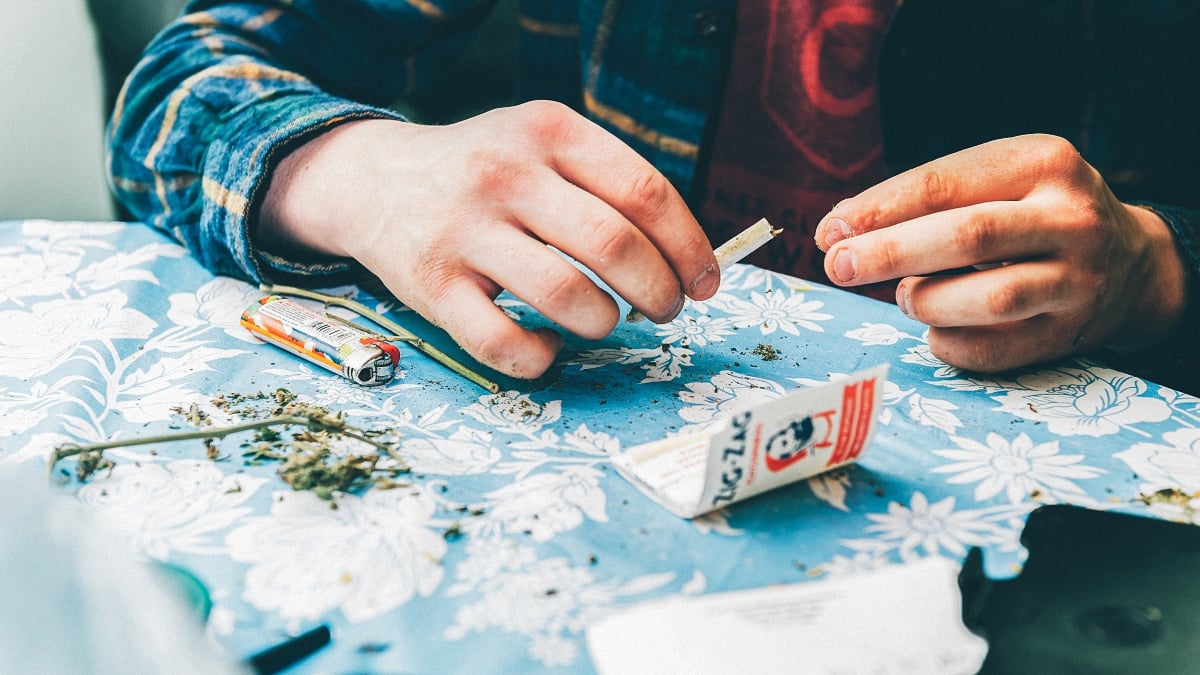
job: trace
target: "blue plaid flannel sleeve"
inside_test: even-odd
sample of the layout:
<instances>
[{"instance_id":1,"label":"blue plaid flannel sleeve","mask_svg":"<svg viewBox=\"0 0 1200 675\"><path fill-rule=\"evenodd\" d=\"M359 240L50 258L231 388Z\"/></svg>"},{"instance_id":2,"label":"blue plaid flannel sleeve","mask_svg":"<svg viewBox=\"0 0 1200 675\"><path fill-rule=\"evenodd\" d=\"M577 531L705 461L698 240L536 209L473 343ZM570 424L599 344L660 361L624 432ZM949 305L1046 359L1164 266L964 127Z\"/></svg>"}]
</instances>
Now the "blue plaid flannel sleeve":
<instances>
[{"instance_id":1,"label":"blue plaid flannel sleeve","mask_svg":"<svg viewBox=\"0 0 1200 675\"><path fill-rule=\"evenodd\" d=\"M246 2L194 2L150 44L125 86L114 109L108 132L108 170L115 195L137 219L168 232L214 273L257 281L276 280L296 275L337 275L354 270L350 260L298 262L270 254L269 242L254 242L253 217L270 172L290 147L340 122L365 118L400 118L386 107L434 76L438 60L465 42L471 27L492 2L488 0L344 0L335 4L318 0Z\"/></svg>"}]
</instances>

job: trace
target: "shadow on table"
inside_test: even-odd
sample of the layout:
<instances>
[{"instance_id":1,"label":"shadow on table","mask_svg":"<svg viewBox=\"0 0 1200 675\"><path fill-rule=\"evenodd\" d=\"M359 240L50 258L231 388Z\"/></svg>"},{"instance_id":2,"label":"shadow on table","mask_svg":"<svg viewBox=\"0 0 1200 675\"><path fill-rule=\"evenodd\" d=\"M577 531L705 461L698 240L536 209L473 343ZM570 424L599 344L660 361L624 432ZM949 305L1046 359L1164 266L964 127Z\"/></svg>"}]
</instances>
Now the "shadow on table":
<instances>
[{"instance_id":1,"label":"shadow on table","mask_svg":"<svg viewBox=\"0 0 1200 675\"><path fill-rule=\"evenodd\" d=\"M970 551L960 576L965 625L989 640L989 652L980 675L1043 673L1114 675L1132 673L1195 673L1200 657L1200 588L1194 579L1200 566L1200 527L1143 517L1062 505L1040 507L1031 514L1021 538L1030 555L1020 575L1011 581L996 582L983 575L981 550Z\"/></svg>"}]
</instances>

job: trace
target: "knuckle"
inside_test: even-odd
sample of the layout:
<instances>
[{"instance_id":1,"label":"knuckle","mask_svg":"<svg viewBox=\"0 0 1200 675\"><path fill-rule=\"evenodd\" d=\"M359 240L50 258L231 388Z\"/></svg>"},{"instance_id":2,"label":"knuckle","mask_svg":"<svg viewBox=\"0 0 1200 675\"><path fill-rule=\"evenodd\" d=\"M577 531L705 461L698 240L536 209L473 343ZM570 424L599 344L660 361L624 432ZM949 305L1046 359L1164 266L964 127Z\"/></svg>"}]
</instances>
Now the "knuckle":
<instances>
[{"instance_id":1,"label":"knuckle","mask_svg":"<svg viewBox=\"0 0 1200 675\"><path fill-rule=\"evenodd\" d=\"M983 305L987 313L992 316L1002 318L1020 316L1028 304L1028 299L1026 289L1018 284L1009 282L1001 285L987 293L984 298Z\"/></svg>"},{"instance_id":2,"label":"knuckle","mask_svg":"<svg viewBox=\"0 0 1200 675\"><path fill-rule=\"evenodd\" d=\"M859 234L878 229L881 224L886 224L892 215L888 206L874 199L851 197L838 202L829 212L827 217L837 217L845 221L852 229L852 234Z\"/></svg>"},{"instance_id":3,"label":"knuckle","mask_svg":"<svg viewBox=\"0 0 1200 675\"><path fill-rule=\"evenodd\" d=\"M580 276L571 269L557 269L540 275L535 282L533 304L544 312L554 312L571 307L582 293Z\"/></svg>"},{"instance_id":4,"label":"knuckle","mask_svg":"<svg viewBox=\"0 0 1200 675\"><path fill-rule=\"evenodd\" d=\"M520 104L517 108L530 119L551 122L573 117L574 113L570 107L560 102L546 99L539 99Z\"/></svg>"},{"instance_id":5,"label":"knuckle","mask_svg":"<svg viewBox=\"0 0 1200 675\"><path fill-rule=\"evenodd\" d=\"M618 322L619 313L615 304L586 277L573 267L565 264L556 269L539 275L531 289L529 302L546 316L560 317L559 323L584 339L599 339L609 334Z\"/></svg>"},{"instance_id":6,"label":"knuckle","mask_svg":"<svg viewBox=\"0 0 1200 675\"><path fill-rule=\"evenodd\" d=\"M1103 207L1096 200L1088 198L1083 194L1079 198L1072 200L1071 213L1074 226L1079 236L1077 238L1080 243L1089 244L1097 244L1103 241L1100 237L1104 236L1104 232L1108 219L1108 215Z\"/></svg>"},{"instance_id":7,"label":"knuckle","mask_svg":"<svg viewBox=\"0 0 1200 675\"><path fill-rule=\"evenodd\" d=\"M928 210L941 210L947 205L954 202L954 182L951 176L947 176L942 169L930 166L921 173L918 187L922 205Z\"/></svg>"},{"instance_id":8,"label":"knuckle","mask_svg":"<svg viewBox=\"0 0 1200 675\"><path fill-rule=\"evenodd\" d=\"M559 102L546 100L537 100L520 104L516 109L519 120L519 128L526 138L539 143L547 139L561 139L570 135L580 118L570 107Z\"/></svg>"},{"instance_id":9,"label":"knuckle","mask_svg":"<svg viewBox=\"0 0 1200 675\"><path fill-rule=\"evenodd\" d=\"M995 251L997 246L1002 243L1002 234L996 221L987 214L975 213L960 223L954 230L952 237L953 245L957 251L970 257L982 260L979 256L985 256Z\"/></svg>"},{"instance_id":10,"label":"knuckle","mask_svg":"<svg viewBox=\"0 0 1200 675\"><path fill-rule=\"evenodd\" d=\"M1030 151L1030 158L1043 174L1055 174L1059 173L1074 174L1086 165L1077 149L1070 141L1062 137L1048 134L1037 134L1035 137L1038 142L1033 145Z\"/></svg>"},{"instance_id":11,"label":"knuckle","mask_svg":"<svg viewBox=\"0 0 1200 675\"><path fill-rule=\"evenodd\" d=\"M639 210L651 213L658 213L664 208L674 193L674 189L666 177L647 164L633 169L626 182L625 201Z\"/></svg>"},{"instance_id":12,"label":"knuckle","mask_svg":"<svg viewBox=\"0 0 1200 675\"><path fill-rule=\"evenodd\" d=\"M873 266L877 269L880 276L886 278L894 278L904 263L904 254L898 241L884 238L878 245L874 253L876 258Z\"/></svg>"},{"instance_id":13,"label":"knuckle","mask_svg":"<svg viewBox=\"0 0 1200 675\"><path fill-rule=\"evenodd\" d=\"M1105 204L1096 197L1108 191L1104 176L1084 158L1077 148L1068 140L1058 136L1037 134L1038 139L1029 155L1036 171L1041 175L1057 178L1056 182L1070 203L1074 205L1080 219L1085 218L1096 221L1107 217Z\"/></svg>"},{"instance_id":14,"label":"knuckle","mask_svg":"<svg viewBox=\"0 0 1200 675\"><path fill-rule=\"evenodd\" d=\"M526 171L522 166L499 153L491 150L481 149L471 153L467 161L467 175L474 192L480 194L503 194L512 192Z\"/></svg>"},{"instance_id":15,"label":"knuckle","mask_svg":"<svg viewBox=\"0 0 1200 675\"><path fill-rule=\"evenodd\" d=\"M607 218L602 218L591 225L589 229L589 247L599 265L606 265L626 258L636 245L638 238L632 229Z\"/></svg>"}]
</instances>

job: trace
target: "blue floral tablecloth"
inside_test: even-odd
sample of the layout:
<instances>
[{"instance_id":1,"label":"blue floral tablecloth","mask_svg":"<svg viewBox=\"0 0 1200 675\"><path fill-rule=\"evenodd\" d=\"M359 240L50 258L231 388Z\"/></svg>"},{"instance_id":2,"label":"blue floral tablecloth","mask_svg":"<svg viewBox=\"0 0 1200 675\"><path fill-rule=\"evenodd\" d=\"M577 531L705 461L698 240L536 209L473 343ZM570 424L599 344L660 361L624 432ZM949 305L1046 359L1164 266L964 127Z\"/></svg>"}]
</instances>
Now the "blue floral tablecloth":
<instances>
[{"instance_id":1,"label":"blue floral tablecloth","mask_svg":"<svg viewBox=\"0 0 1200 675\"><path fill-rule=\"evenodd\" d=\"M363 388L252 338L237 322L242 311L262 294L249 284L208 274L172 241L139 224L28 221L0 223L0 466L45 464L54 446L166 432L186 426L181 412L196 408L216 421L229 420L229 410L212 402L223 395L287 388L304 400L343 413L352 425L397 432L399 452L412 468L407 487L337 495L332 502L282 483L274 465L243 462L233 436L217 444L226 451L211 460L198 442L108 450L116 467L63 490L142 555L187 569L205 584L213 601L207 629L235 657L322 622L334 627L334 643L297 667L296 672L515 672L592 670L583 637L590 622L624 605L675 594L688 595L826 578L928 556L962 559L969 547L982 547L993 574L1013 574L1022 560L1018 537L1028 511L1044 503L1067 503L1195 521L1189 496L1200 491L1200 400L1091 362L1072 360L1003 377L975 377L938 362L928 351L924 329L888 304L748 266L732 268L714 300L690 304L671 325L624 324L602 342L569 339L551 378L489 393L407 349L397 379L381 388ZM615 473L609 458L621 449L708 424L734 409L881 363L891 364L877 436L859 463L690 521L672 516ZM412 315L388 300L359 293L357 299L398 319ZM521 301L503 295L499 304L527 323L541 322ZM1162 489L1183 499L1152 499Z\"/></svg>"}]
</instances>

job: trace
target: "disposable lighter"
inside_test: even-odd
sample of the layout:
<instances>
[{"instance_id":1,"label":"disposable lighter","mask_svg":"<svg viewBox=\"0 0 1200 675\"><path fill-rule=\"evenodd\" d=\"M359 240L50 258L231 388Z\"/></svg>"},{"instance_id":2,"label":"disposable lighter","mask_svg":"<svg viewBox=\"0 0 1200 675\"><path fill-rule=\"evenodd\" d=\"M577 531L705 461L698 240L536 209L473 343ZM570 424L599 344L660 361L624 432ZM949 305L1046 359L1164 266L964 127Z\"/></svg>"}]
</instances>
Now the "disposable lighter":
<instances>
[{"instance_id":1,"label":"disposable lighter","mask_svg":"<svg viewBox=\"0 0 1200 675\"><path fill-rule=\"evenodd\" d=\"M393 378L400 359L399 349L368 331L359 329L348 323L336 323L292 299L273 295L263 298L246 309L241 318L241 324L249 331L268 342L363 385L372 386L385 384Z\"/></svg>"}]
</instances>

